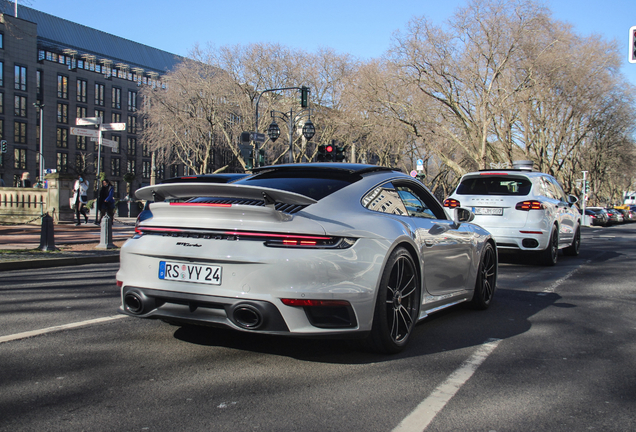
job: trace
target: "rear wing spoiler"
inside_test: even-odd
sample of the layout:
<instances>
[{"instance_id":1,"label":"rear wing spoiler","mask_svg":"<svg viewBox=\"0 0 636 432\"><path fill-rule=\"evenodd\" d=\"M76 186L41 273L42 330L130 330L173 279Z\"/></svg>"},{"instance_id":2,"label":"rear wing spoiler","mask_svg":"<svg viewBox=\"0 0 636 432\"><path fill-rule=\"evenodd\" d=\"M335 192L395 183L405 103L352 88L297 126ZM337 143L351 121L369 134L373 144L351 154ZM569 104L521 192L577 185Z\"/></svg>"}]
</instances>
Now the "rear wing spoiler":
<instances>
[{"instance_id":1,"label":"rear wing spoiler","mask_svg":"<svg viewBox=\"0 0 636 432\"><path fill-rule=\"evenodd\" d=\"M195 197L211 197L232 198L264 200L266 205L278 203L283 203L297 205L309 205L318 202L314 199L300 194L277 189L263 187L220 183L221 184L209 183L172 183L147 186L135 191L135 195L137 199L154 201L163 201L167 199L187 199Z\"/></svg>"}]
</instances>

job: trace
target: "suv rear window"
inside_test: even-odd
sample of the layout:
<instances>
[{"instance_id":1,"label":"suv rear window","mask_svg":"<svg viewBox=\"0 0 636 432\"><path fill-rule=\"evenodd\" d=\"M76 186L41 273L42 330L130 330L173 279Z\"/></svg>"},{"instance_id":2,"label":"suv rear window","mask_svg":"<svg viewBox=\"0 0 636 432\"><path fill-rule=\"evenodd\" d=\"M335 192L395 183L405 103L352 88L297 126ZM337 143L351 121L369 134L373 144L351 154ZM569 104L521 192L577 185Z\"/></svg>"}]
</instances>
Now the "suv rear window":
<instances>
[{"instance_id":1,"label":"suv rear window","mask_svg":"<svg viewBox=\"0 0 636 432\"><path fill-rule=\"evenodd\" d=\"M465 178L457 188L456 193L462 195L499 195L522 196L528 195L531 189L532 183L527 178L507 176L481 176L475 177Z\"/></svg>"}]
</instances>

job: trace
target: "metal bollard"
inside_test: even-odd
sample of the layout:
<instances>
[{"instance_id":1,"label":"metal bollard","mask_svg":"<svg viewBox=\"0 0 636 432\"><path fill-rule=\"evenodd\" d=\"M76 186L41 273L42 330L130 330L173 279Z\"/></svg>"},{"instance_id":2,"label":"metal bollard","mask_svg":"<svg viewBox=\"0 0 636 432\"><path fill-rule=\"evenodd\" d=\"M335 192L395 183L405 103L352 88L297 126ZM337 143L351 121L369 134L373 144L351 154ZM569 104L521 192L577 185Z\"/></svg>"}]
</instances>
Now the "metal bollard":
<instances>
[{"instance_id":1,"label":"metal bollard","mask_svg":"<svg viewBox=\"0 0 636 432\"><path fill-rule=\"evenodd\" d=\"M112 224L113 222L109 215L105 215L102 219L101 225L100 238L100 243L94 249L109 249L116 248L112 241Z\"/></svg>"},{"instance_id":2,"label":"metal bollard","mask_svg":"<svg viewBox=\"0 0 636 432\"><path fill-rule=\"evenodd\" d=\"M53 251L57 250L55 246L54 235L54 228L53 219L48 213L42 217L40 244L39 249L43 251Z\"/></svg>"}]
</instances>

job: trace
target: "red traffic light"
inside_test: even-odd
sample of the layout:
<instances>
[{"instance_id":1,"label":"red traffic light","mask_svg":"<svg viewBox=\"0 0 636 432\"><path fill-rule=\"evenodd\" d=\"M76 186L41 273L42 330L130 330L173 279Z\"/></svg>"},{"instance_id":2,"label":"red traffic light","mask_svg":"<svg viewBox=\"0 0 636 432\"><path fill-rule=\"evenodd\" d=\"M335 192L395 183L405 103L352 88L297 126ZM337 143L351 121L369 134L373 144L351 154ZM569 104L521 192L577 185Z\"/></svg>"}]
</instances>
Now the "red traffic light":
<instances>
[{"instance_id":1,"label":"red traffic light","mask_svg":"<svg viewBox=\"0 0 636 432\"><path fill-rule=\"evenodd\" d=\"M328 153L332 153L334 151L334 147L330 145L328 145L325 147L325 151Z\"/></svg>"}]
</instances>

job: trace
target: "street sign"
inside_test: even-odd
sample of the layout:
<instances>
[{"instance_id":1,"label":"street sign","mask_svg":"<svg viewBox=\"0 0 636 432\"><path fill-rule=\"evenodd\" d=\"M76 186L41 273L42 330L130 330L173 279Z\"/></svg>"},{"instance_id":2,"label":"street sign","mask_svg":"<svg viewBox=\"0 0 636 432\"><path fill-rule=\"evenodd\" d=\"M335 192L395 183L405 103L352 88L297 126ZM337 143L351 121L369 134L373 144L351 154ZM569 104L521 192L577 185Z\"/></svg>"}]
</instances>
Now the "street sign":
<instances>
[{"instance_id":1,"label":"street sign","mask_svg":"<svg viewBox=\"0 0 636 432\"><path fill-rule=\"evenodd\" d=\"M118 145L118 142L113 140L102 138L102 145L105 146L109 147L113 149L117 149Z\"/></svg>"},{"instance_id":2,"label":"street sign","mask_svg":"<svg viewBox=\"0 0 636 432\"><path fill-rule=\"evenodd\" d=\"M109 123L107 124L102 124L99 128L103 131L121 131L126 130L126 123Z\"/></svg>"},{"instance_id":3,"label":"street sign","mask_svg":"<svg viewBox=\"0 0 636 432\"><path fill-rule=\"evenodd\" d=\"M101 117L90 117L88 118L77 118L76 121L76 125L99 125L103 122Z\"/></svg>"},{"instance_id":4,"label":"street sign","mask_svg":"<svg viewBox=\"0 0 636 432\"><path fill-rule=\"evenodd\" d=\"M100 131L95 129L87 129L83 128L71 127L70 130L70 134L73 135L91 137L98 137L100 133Z\"/></svg>"},{"instance_id":5,"label":"street sign","mask_svg":"<svg viewBox=\"0 0 636 432\"><path fill-rule=\"evenodd\" d=\"M265 134L261 133L259 133L251 132L250 135L251 140L258 143L264 143L265 141Z\"/></svg>"}]
</instances>

